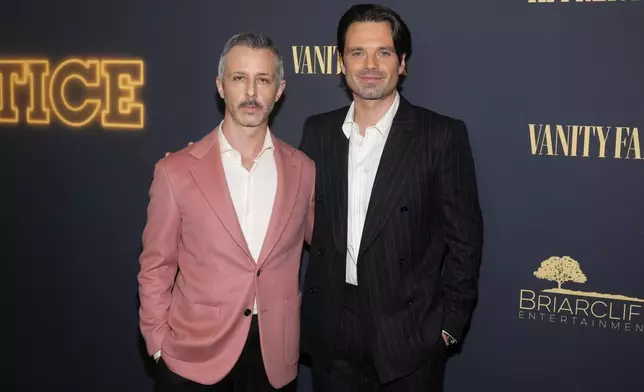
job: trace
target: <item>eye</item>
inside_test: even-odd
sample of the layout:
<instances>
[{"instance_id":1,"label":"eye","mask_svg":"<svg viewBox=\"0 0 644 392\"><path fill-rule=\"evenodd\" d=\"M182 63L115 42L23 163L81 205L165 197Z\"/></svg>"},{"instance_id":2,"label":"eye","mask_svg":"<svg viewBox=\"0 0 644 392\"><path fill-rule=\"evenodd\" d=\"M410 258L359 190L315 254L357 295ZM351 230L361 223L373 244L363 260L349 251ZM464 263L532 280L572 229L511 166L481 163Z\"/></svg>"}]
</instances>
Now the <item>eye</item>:
<instances>
[{"instance_id":1,"label":"eye","mask_svg":"<svg viewBox=\"0 0 644 392\"><path fill-rule=\"evenodd\" d=\"M236 75L232 77L233 82L234 81L238 81L243 79L244 77L240 75Z\"/></svg>"},{"instance_id":2,"label":"eye","mask_svg":"<svg viewBox=\"0 0 644 392\"><path fill-rule=\"evenodd\" d=\"M384 50L379 53L383 56L390 56L391 54L391 52L387 50Z\"/></svg>"},{"instance_id":3,"label":"eye","mask_svg":"<svg viewBox=\"0 0 644 392\"><path fill-rule=\"evenodd\" d=\"M268 83L271 81L267 78L261 78L258 80L262 83Z\"/></svg>"}]
</instances>

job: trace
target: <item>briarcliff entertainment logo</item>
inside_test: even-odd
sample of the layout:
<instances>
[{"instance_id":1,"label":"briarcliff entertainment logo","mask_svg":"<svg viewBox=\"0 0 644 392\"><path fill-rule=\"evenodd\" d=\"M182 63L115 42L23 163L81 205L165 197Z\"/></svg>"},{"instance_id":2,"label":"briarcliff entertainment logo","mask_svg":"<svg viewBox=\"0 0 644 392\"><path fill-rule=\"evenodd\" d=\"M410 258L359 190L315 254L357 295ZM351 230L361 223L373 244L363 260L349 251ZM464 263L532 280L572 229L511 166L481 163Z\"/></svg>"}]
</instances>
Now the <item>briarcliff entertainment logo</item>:
<instances>
[{"instance_id":1,"label":"briarcliff entertainment logo","mask_svg":"<svg viewBox=\"0 0 644 392\"><path fill-rule=\"evenodd\" d=\"M531 155L551 157L555 156L593 158L605 158L635 160L642 160L642 146L638 128L634 126L574 125L528 124L528 129Z\"/></svg>"},{"instance_id":2,"label":"briarcliff entertainment logo","mask_svg":"<svg viewBox=\"0 0 644 392\"><path fill-rule=\"evenodd\" d=\"M144 61L139 59L101 58L68 58L56 64L49 59L41 58L0 58L0 124L9 124L16 125L22 122L34 126L51 124L54 119L60 124L74 128L87 127L97 122L104 129L143 129L145 119L145 108L139 93L145 82Z\"/></svg>"},{"instance_id":3,"label":"briarcliff entertainment logo","mask_svg":"<svg viewBox=\"0 0 644 392\"><path fill-rule=\"evenodd\" d=\"M341 74L341 57L337 50L337 46L330 45L312 46L301 45L299 46L292 46L292 53L294 69L294 74L319 75L337 75ZM406 69L402 75L407 75Z\"/></svg>"},{"instance_id":4,"label":"briarcliff entertainment logo","mask_svg":"<svg viewBox=\"0 0 644 392\"><path fill-rule=\"evenodd\" d=\"M537 322L570 325L568 326L595 328L614 331L632 333L644 333L644 318L642 314L642 306L644 299L622 295L564 289L563 284L570 283L584 284L588 279L581 269L579 263L569 256L553 256L543 261L540 266L533 274L537 278L555 282L557 287L542 290L538 293L533 290L525 289L520 289L518 318L527 322Z\"/></svg>"}]
</instances>

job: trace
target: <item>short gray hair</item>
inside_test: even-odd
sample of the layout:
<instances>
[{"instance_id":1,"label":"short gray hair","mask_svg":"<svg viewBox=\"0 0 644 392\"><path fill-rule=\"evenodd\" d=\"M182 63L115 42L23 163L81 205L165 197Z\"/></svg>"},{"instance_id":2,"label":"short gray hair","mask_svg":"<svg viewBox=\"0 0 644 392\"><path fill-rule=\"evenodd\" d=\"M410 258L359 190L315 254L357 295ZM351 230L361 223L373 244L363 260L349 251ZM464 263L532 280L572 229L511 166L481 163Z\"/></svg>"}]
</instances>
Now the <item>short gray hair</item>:
<instances>
[{"instance_id":1,"label":"short gray hair","mask_svg":"<svg viewBox=\"0 0 644 392\"><path fill-rule=\"evenodd\" d=\"M277 62L277 83L279 84L282 80L284 76L283 61L283 57L272 40L266 35L258 33L242 33L232 36L226 43L220 57L218 68L218 76L223 79L224 73L226 56L231 49L236 46L246 46L253 49L269 49L276 56Z\"/></svg>"}]
</instances>

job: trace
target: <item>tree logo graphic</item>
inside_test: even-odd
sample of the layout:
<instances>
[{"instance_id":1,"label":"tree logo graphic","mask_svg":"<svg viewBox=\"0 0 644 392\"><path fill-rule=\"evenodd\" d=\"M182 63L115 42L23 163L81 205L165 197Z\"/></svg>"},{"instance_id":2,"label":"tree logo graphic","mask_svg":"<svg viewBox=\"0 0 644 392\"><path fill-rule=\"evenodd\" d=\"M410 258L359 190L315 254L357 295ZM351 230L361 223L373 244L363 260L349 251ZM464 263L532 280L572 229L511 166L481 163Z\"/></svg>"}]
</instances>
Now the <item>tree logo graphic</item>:
<instances>
[{"instance_id":1,"label":"tree logo graphic","mask_svg":"<svg viewBox=\"0 0 644 392\"><path fill-rule=\"evenodd\" d=\"M578 262L569 256L558 257L560 256L553 256L542 262L538 270L534 272L534 276L540 279L556 282L560 291L562 288L562 284L567 282L582 283L586 283L587 278L581 269Z\"/></svg>"},{"instance_id":2,"label":"tree logo graphic","mask_svg":"<svg viewBox=\"0 0 644 392\"><path fill-rule=\"evenodd\" d=\"M579 262L569 256L553 256L541 262L540 267L532 273L537 278L557 283L557 288L544 289L543 292L555 293L578 296L600 298L631 301L638 302L644 302L644 299L620 295L581 291L566 289L562 287L565 283L573 283L582 284L587 282L587 278L580 266Z\"/></svg>"}]
</instances>

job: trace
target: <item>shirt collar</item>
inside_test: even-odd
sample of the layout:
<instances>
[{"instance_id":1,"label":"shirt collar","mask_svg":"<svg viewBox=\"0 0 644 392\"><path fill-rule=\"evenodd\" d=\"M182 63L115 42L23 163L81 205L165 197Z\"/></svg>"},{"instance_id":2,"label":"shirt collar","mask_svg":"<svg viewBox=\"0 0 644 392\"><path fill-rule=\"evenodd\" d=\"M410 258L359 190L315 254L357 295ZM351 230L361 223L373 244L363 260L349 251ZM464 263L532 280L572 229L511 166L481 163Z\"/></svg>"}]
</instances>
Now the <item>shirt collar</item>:
<instances>
[{"instance_id":1,"label":"shirt collar","mask_svg":"<svg viewBox=\"0 0 644 392\"><path fill-rule=\"evenodd\" d=\"M391 106L378 122L373 127L377 129L381 133L384 138L387 138L389 132L395 115L398 109L400 100L399 92L395 91L395 98ZM347 138L350 138L353 125L357 126L354 120L355 108L355 100L351 105L348 111L342 126L343 132Z\"/></svg>"},{"instance_id":2,"label":"shirt collar","mask_svg":"<svg viewBox=\"0 0 644 392\"><path fill-rule=\"evenodd\" d=\"M230 151L237 152L230 144L226 138L222 130L223 130L224 121L222 121L219 126L218 132L218 136L220 148L220 152L222 155ZM267 130L262 149L258 155L258 158L264 151L274 149L274 145L272 139L270 130L267 126Z\"/></svg>"}]
</instances>

